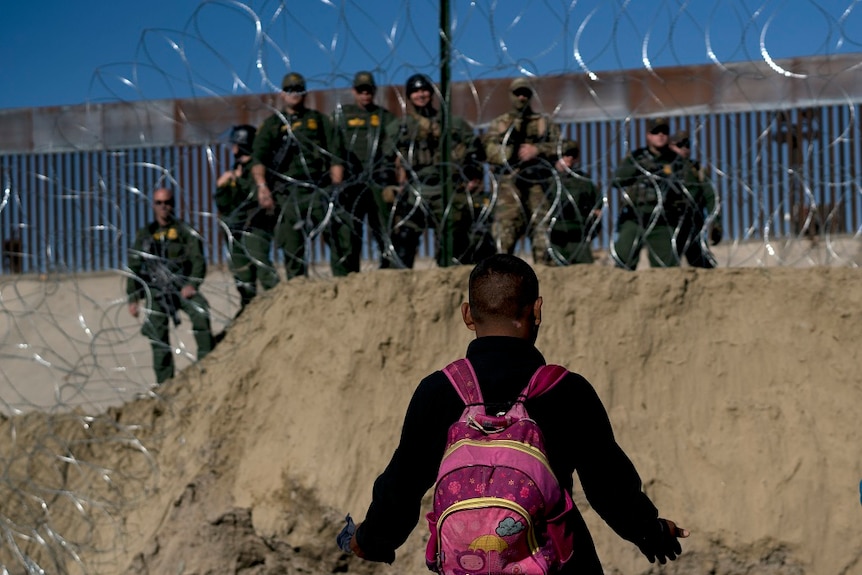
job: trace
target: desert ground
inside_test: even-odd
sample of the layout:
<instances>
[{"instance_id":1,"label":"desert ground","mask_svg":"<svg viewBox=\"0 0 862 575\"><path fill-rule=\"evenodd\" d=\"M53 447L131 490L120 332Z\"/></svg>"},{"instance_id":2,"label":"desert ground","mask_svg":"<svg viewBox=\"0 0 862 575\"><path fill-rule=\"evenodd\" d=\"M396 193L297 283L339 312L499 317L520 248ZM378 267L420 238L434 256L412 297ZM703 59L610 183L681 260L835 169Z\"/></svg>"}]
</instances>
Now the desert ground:
<instances>
[{"instance_id":1,"label":"desert ground","mask_svg":"<svg viewBox=\"0 0 862 575\"><path fill-rule=\"evenodd\" d=\"M461 323L458 306L465 299L469 268L427 269L372 270L338 279L317 277L292 281L262 295L234 322L236 295L225 272L214 269L205 284L222 340L211 355L196 364L186 321L174 333L181 372L164 386L153 386L148 345L124 306L121 274L54 278L2 278L3 339L0 494L0 563L11 573L25 573L25 559L51 573L126 574L423 573L424 519L390 566L365 563L338 551L334 539L348 511L361 521L370 499L371 485L396 445L405 407L416 384L426 374L463 355L472 335ZM737 267L624 271L603 265L537 269L545 302L543 326L537 345L548 361L562 364L590 379L605 404L618 439L639 470L646 491L662 512L692 531L677 562L661 568L649 564L633 545L618 538L575 491L608 574L862 574L862 507L859 500L862 389L858 350L862 335L862 271L845 261L802 255L795 266L761 265L772 256L764 247Z\"/></svg>"}]
</instances>

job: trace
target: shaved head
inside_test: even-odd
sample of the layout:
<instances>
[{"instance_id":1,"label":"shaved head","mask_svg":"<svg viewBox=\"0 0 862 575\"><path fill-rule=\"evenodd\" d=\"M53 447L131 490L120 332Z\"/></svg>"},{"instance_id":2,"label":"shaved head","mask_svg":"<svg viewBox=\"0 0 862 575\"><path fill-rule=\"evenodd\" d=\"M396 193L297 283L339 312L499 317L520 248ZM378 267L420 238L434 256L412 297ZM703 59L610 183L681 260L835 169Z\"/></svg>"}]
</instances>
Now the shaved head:
<instances>
[{"instance_id":1,"label":"shaved head","mask_svg":"<svg viewBox=\"0 0 862 575\"><path fill-rule=\"evenodd\" d=\"M473 320L478 324L510 322L528 317L539 295L538 279L533 269L523 259L507 254L496 254L482 261L472 270L469 280L469 305Z\"/></svg>"}]
</instances>

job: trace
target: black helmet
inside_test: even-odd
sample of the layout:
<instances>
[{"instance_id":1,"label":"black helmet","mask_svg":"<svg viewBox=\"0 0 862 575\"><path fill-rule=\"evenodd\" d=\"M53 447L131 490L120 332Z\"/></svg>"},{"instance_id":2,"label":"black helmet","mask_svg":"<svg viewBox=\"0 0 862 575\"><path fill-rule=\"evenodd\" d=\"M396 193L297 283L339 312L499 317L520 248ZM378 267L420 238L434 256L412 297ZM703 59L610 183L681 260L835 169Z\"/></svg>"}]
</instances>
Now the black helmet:
<instances>
[{"instance_id":1,"label":"black helmet","mask_svg":"<svg viewBox=\"0 0 862 575\"><path fill-rule=\"evenodd\" d=\"M425 74L414 74L407 79L405 86L405 90L408 97L413 93L419 90L426 90L433 91L433 86L431 81Z\"/></svg>"},{"instance_id":2,"label":"black helmet","mask_svg":"<svg viewBox=\"0 0 862 575\"><path fill-rule=\"evenodd\" d=\"M256 127L249 125L239 125L232 128L229 139L230 143L238 145L240 155L252 153L253 142L256 134Z\"/></svg>"}]
</instances>

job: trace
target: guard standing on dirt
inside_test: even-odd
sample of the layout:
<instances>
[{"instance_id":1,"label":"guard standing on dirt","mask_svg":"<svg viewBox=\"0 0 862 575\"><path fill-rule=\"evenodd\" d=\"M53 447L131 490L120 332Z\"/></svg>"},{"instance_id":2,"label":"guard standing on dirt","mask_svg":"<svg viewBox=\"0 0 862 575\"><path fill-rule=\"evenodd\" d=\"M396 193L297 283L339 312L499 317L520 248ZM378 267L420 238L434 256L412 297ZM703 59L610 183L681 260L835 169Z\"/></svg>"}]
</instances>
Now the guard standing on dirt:
<instances>
[{"instance_id":1,"label":"guard standing on dirt","mask_svg":"<svg viewBox=\"0 0 862 575\"><path fill-rule=\"evenodd\" d=\"M138 231L133 245L128 254L129 277L126 288L129 312L134 318L140 314L139 300L145 300L145 314L142 333L150 339L157 382L161 383L174 376L173 352L169 336L169 319L176 325L180 324L179 309L188 314L197 346L197 359L202 359L213 349L214 341L210 323L209 303L199 291L207 271L200 234L186 223L174 218L174 197L171 189L159 188L153 194L154 221Z\"/></svg>"},{"instance_id":2,"label":"guard standing on dirt","mask_svg":"<svg viewBox=\"0 0 862 575\"><path fill-rule=\"evenodd\" d=\"M451 143L450 158L443 158L441 149L442 115L433 105L434 88L430 79L422 74L415 74L406 80L405 89L407 100L405 117L391 121L386 130L386 154L395 167L398 190L394 198L395 223L391 234L398 267L413 268L421 234L430 227L437 230L436 260L440 267L468 263L465 259L471 252L470 231L473 220L473 205L464 183L471 178L466 167L480 166L484 158L479 141L468 121L456 116L448 118ZM451 259L444 262L441 232L444 217L448 219L452 245ZM447 205L443 202L443 164L448 162L454 191Z\"/></svg>"},{"instance_id":3,"label":"guard standing on dirt","mask_svg":"<svg viewBox=\"0 0 862 575\"><path fill-rule=\"evenodd\" d=\"M267 210L260 207L257 198L257 188L251 173L252 148L257 128L249 125L233 126L230 135L234 163L232 169L226 171L218 178L215 199L230 258L229 263L241 300L240 314L257 293L258 279L265 291L277 285L279 279L270 257L273 235L278 216L276 209Z\"/></svg>"},{"instance_id":4,"label":"guard standing on dirt","mask_svg":"<svg viewBox=\"0 0 862 575\"><path fill-rule=\"evenodd\" d=\"M534 112L530 104L534 91L531 82L526 78L520 77L511 82L509 89L512 106L510 111L494 119L483 139L487 159L499 181L499 189L495 206L494 236L499 253L513 253L517 241L526 234L531 239L533 258L536 263L551 264L548 239L549 229L547 216L549 207L545 193L545 184L552 175L560 141L560 128L545 115Z\"/></svg>"},{"instance_id":5,"label":"guard standing on dirt","mask_svg":"<svg viewBox=\"0 0 862 575\"><path fill-rule=\"evenodd\" d=\"M690 266L710 269L716 267L716 260L707 243L707 237L713 246L720 242L722 235L721 225L717 218L719 210L715 190L709 179L709 170L691 157L691 140L687 131L680 131L671 138L670 147L678 156L678 161L682 163L685 170L690 170L695 176L698 182L683 189L685 201L677 242L678 253L684 255Z\"/></svg>"},{"instance_id":6,"label":"guard standing on dirt","mask_svg":"<svg viewBox=\"0 0 862 575\"><path fill-rule=\"evenodd\" d=\"M381 256L380 268L390 268L391 253L388 229L389 210L382 194L385 186L394 183L394 176L383 156L383 138L385 127L396 117L390 111L373 102L377 88L372 72L360 71L354 76L353 89L354 103L340 105L333 114L332 121L334 131L332 140L333 166L341 166L343 170L342 181L337 200L335 217L346 222L345 231L349 232L350 249L344 264L348 271L359 271L363 238L363 221L366 217Z\"/></svg>"},{"instance_id":7,"label":"guard standing on dirt","mask_svg":"<svg viewBox=\"0 0 862 575\"><path fill-rule=\"evenodd\" d=\"M617 266L629 270L636 270L642 248L647 247L651 267L679 267L680 259L673 242L676 228L679 223L684 201L683 188L698 183L692 173L678 161L678 156L669 148L669 124L666 118L659 117L647 121L647 146L633 151L624 158L614 173L613 185L622 189L621 208L617 221L616 236L611 253Z\"/></svg>"},{"instance_id":8,"label":"guard standing on dirt","mask_svg":"<svg viewBox=\"0 0 862 575\"><path fill-rule=\"evenodd\" d=\"M281 210L281 217L275 229L275 245L283 251L287 280L308 273L308 249L314 239L322 235L329 242L331 270L334 276L344 276L350 271L344 265L350 246L337 240L344 237L331 217L332 184L340 184L340 180L330 176L331 155L329 142L331 131L328 117L316 110L306 107L306 81L302 75L294 72L284 76L278 97L283 107L267 118L259 128L254 141L252 174L257 188L259 206L265 210L272 210L278 205Z\"/></svg>"},{"instance_id":9,"label":"guard standing on dirt","mask_svg":"<svg viewBox=\"0 0 862 575\"><path fill-rule=\"evenodd\" d=\"M594 263L591 242L600 231L603 201L591 176L579 168L580 150L577 141L565 140L562 145L560 157L555 164L555 171L546 188L547 199L550 205L550 252L553 263L557 265L584 264Z\"/></svg>"}]
</instances>

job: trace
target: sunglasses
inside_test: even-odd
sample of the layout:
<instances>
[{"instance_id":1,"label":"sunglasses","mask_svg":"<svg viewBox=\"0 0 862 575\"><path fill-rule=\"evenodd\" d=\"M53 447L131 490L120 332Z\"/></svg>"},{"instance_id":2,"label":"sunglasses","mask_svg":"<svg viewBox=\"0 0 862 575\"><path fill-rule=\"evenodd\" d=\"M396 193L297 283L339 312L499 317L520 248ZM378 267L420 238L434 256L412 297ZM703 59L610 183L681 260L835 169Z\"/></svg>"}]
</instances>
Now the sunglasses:
<instances>
[{"instance_id":1,"label":"sunglasses","mask_svg":"<svg viewBox=\"0 0 862 575\"><path fill-rule=\"evenodd\" d=\"M531 98L533 92L528 89L517 89L512 93L516 96L522 97Z\"/></svg>"},{"instance_id":2,"label":"sunglasses","mask_svg":"<svg viewBox=\"0 0 862 575\"><path fill-rule=\"evenodd\" d=\"M650 134L656 135L661 134L665 135L669 135L669 128L667 127L658 127L650 131Z\"/></svg>"},{"instance_id":3,"label":"sunglasses","mask_svg":"<svg viewBox=\"0 0 862 575\"><path fill-rule=\"evenodd\" d=\"M305 92L304 88L298 87L293 86L291 87L287 87L283 88L283 91L288 94L304 94Z\"/></svg>"},{"instance_id":4,"label":"sunglasses","mask_svg":"<svg viewBox=\"0 0 862 575\"><path fill-rule=\"evenodd\" d=\"M154 200L153 204L156 206L164 206L173 207L174 205L174 201L172 200Z\"/></svg>"},{"instance_id":5,"label":"sunglasses","mask_svg":"<svg viewBox=\"0 0 862 575\"><path fill-rule=\"evenodd\" d=\"M355 88L356 92L360 94L374 94L375 90L372 88L365 86L361 86L363 87L359 87Z\"/></svg>"}]
</instances>

